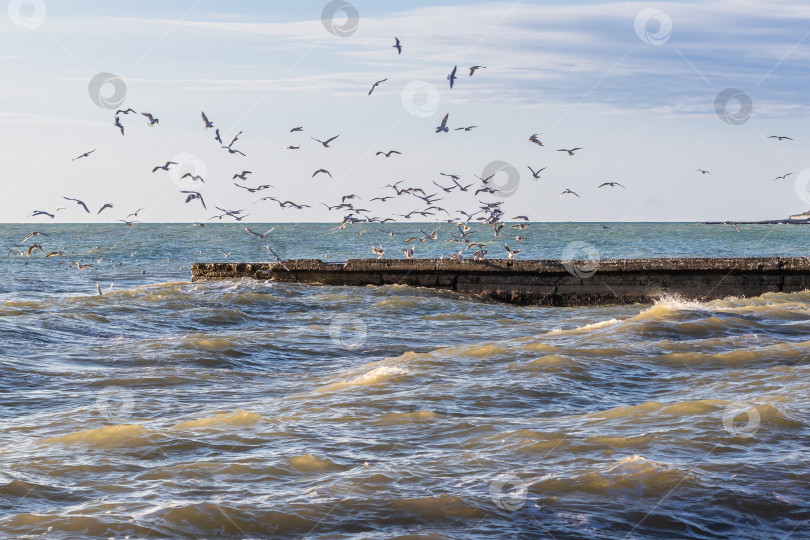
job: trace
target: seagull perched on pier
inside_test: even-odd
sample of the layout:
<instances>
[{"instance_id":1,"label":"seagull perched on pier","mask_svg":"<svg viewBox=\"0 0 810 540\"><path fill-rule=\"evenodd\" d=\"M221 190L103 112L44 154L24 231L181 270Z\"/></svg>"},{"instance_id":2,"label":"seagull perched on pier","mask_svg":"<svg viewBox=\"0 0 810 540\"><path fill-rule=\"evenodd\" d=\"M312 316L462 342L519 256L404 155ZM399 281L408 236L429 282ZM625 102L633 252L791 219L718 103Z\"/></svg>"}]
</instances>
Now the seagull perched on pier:
<instances>
[{"instance_id":1,"label":"seagull perched on pier","mask_svg":"<svg viewBox=\"0 0 810 540\"><path fill-rule=\"evenodd\" d=\"M456 74L457 70L457 66L456 64L451 72L447 77L447 80L449 80L451 89L453 88L454 82L457 79Z\"/></svg>"},{"instance_id":2,"label":"seagull perched on pier","mask_svg":"<svg viewBox=\"0 0 810 540\"><path fill-rule=\"evenodd\" d=\"M388 80L386 77L385 79L379 80L374 83L368 93L368 95L371 95L375 88L380 84Z\"/></svg>"},{"instance_id":3,"label":"seagull perched on pier","mask_svg":"<svg viewBox=\"0 0 810 540\"><path fill-rule=\"evenodd\" d=\"M558 149L557 151L563 152L567 152L569 156L574 156L574 152L578 150L580 150L583 148L577 147L576 148L570 149Z\"/></svg>"},{"instance_id":4,"label":"seagull perched on pier","mask_svg":"<svg viewBox=\"0 0 810 540\"><path fill-rule=\"evenodd\" d=\"M338 135L335 136L324 141L312 137L310 138L322 144L325 148L330 148L329 144L337 138L340 136Z\"/></svg>"},{"instance_id":5,"label":"seagull perched on pier","mask_svg":"<svg viewBox=\"0 0 810 540\"><path fill-rule=\"evenodd\" d=\"M176 165L178 163L168 161L162 166L155 166L152 171L152 173L157 172L155 171L160 170L169 171L169 167L172 165Z\"/></svg>"},{"instance_id":6,"label":"seagull perched on pier","mask_svg":"<svg viewBox=\"0 0 810 540\"><path fill-rule=\"evenodd\" d=\"M443 132L447 133L449 132L449 128L447 127L447 123L449 115L449 113L447 113L444 117L440 126L437 127L435 133Z\"/></svg>"},{"instance_id":7,"label":"seagull perched on pier","mask_svg":"<svg viewBox=\"0 0 810 540\"><path fill-rule=\"evenodd\" d=\"M87 152L77 157L72 159L71 161L75 161L79 159L88 157L91 154L97 150L95 149L92 150Z\"/></svg>"},{"instance_id":8,"label":"seagull perched on pier","mask_svg":"<svg viewBox=\"0 0 810 540\"><path fill-rule=\"evenodd\" d=\"M395 43L392 47L397 49L398 53L398 55L401 55L402 49L401 43L399 39L396 36L395 39Z\"/></svg>"},{"instance_id":9,"label":"seagull perched on pier","mask_svg":"<svg viewBox=\"0 0 810 540\"><path fill-rule=\"evenodd\" d=\"M149 127L153 127L160 122L158 118L154 118L152 114L148 113L141 113L142 115L147 117L148 121L148 125Z\"/></svg>"}]
</instances>

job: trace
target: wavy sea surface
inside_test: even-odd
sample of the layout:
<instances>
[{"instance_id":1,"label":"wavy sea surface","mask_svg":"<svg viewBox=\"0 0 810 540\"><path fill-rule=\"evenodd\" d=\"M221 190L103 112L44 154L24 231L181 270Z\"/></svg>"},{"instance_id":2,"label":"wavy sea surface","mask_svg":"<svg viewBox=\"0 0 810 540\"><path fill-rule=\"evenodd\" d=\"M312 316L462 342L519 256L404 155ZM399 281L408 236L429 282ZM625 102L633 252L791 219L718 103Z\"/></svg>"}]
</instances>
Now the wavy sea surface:
<instances>
[{"instance_id":1,"label":"wavy sea surface","mask_svg":"<svg viewBox=\"0 0 810 540\"><path fill-rule=\"evenodd\" d=\"M483 538L806 538L810 533L810 471L808 461L810 398L810 292L700 303L665 297L653 305L571 308L520 307L452 293L400 287L333 288L248 281L189 283L191 262L268 260L267 244L283 257L341 260L371 256L370 245L383 243L387 256L400 257L405 238L440 227L439 240L416 243L417 258L457 252L452 225L404 224L380 226L280 225L263 240L244 232L243 225L45 225L3 225L0 234L9 256L0 257L0 498L0 536L20 538L154 537ZM501 257L503 241L523 250L518 258L561 258L573 241L600 257L806 256L808 227L789 226L707 226L695 224L533 224L520 233L527 241L497 238L478 224L478 237L490 243L490 256ZM33 243L65 256L21 255L15 251ZM45 233L19 244L33 230ZM258 233L273 227L250 225Z\"/></svg>"}]
</instances>

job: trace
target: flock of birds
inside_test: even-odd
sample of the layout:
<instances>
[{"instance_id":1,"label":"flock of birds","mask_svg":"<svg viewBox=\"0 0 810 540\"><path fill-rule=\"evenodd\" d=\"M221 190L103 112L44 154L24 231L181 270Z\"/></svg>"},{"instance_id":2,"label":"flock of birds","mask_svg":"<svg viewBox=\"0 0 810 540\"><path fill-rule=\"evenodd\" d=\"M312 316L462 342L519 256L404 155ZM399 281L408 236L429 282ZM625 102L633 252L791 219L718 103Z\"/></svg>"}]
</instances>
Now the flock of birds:
<instances>
[{"instance_id":1,"label":"flock of birds","mask_svg":"<svg viewBox=\"0 0 810 540\"><path fill-rule=\"evenodd\" d=\"M441 221L434 216L443 216L441 220L455 225L453 235L446 240L462 245L448 255L453 259L462 259L469 255L475 260L484 259L489 253L489 243L481 240L471 226L471 222L480 222L481 227L490 228L495 238L506 238L505 227L516 230L508 239L518 243L524 242L528 238L519 234L527 229L529 220L528 216L514 216L507 218L502 206L504 201L477 201L479 205L468 210L459 209L452 211L440 205L439 190L432 194L418 186L403 186L404 180L386 184L382 189L390 190L388 194L368 199L382 204L391 199L407 199L419 205L405 214L391 214L395 217L376 217L371 215L371 211L360 206L361 197L353 193L342 195L339 203L331 205L318 201L330 212L337 211L345 213L336 229L341 230L356 223L379 224L396 221L396 216L408 221L416 216ZM440 172L450 183L431 182L444 194L472 192L477 199L479 195L498 196L499 190L493 180L497 173L485 178L475 175L478 182L465 183L460 175ZM203 111L201 117L203 130L214 130L214 140L231 155L247 156L235 146L243 131L239 131L226 145L219 130ZM438 240L438 229L428 233L419 228L419 234L404 240L406 246L400 249L406 258L414 257L416 244ZM247 185L252 171L243 169L232 177L237 188L256 193L276 188L269 184L253 186ZM218 213L208 219L243 221L248 215L245 209L229 209L215 206ZM265 201L276 203L281 209L293 208L297 210L312 208L310 204L300 203L273 196L263 196L253 204ZM198 189L178 190L185 203L199 203L204 210L209 210L204 197ZM115 111L113 126L125 137L126 129L120 118L138 114L133 108ZM19 250L20 255L31 257L37 250L46 257L65 256L61 251L46 253L40 244L32 244L25 250ZM179 163L169 161L152 167L152 174L171 171ZM66 206L52 211L35 209L28 217L46 217L51 219ZM451 132L448 112L435 129L436 134ZM94 212L79 198L64 196L65 201L74 203L89 215ZM341 134L323 139L309 137L329 150ZM149 112L141 112L149 127L159 126L159 119ZM376 155L386 159L403 154L399 150L377 150ZM181 178L189 178L192 184L205 184L205 177L186 172ZM547 167L536 168L526 165L533 179L540 180ZM144 208L140 208L119 221L131 226ZM508 259L514 259L521 249L511 249L505 240L502 246ZM447 76L451 90L456 85L458 69L457 64ZM617 181L605 181L596 188L627 188ZM332 178L332 173L323 167L313 171L311 178L322 176ZM371 253L381 259L387 253L382 245L371 247ZM244 226L247 233L258 239L265 239L274 229L260 234ZM545 146L537 132L528 137L528 142L541 147ZM556 149L573 157L584 148L574 147ZM93 149L79 155L71 160L91 159L97 149ZM581 198L580 194L567 187L558 195ZM481 65L469 66L469 78L487 67ZM368 96L389 79L385 78L374 82L368 92ZM472 125L451 128L455 131L468 132L479 127ZM94 213L97 215L114 207L113 203L105 203ZM404 47L396 36L394 46L399 56ZM303 125L291 128L290 133L304 132ZM785 136L770 136L779 141L794 140ZM285 150L300 150L301 144L287 146ZM76 261L75 266L80 270L91 267ZM23 243L43 233L34 232L25 239ZM706 169L696 169L702 175L712 174ZM268 244L267 250L283 263ZM788 173L776 179L783 179L794 173ZM392 238L395 232L387 232Z\"/></svg>"}]
</instances>

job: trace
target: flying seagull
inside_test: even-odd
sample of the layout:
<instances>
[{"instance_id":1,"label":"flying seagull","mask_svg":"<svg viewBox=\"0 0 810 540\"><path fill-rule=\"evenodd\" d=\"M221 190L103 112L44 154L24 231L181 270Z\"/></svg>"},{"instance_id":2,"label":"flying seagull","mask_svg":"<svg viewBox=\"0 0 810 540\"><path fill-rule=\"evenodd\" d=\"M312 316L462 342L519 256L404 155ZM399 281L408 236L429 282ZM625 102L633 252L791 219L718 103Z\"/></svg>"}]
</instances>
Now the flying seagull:
<instances>
[{"instance_id":1,"label":"flying seagull","mask_svg":"<svg viewBox=\"0 0 810 540\"><path fill-rule=\"evenodd\" d=\"M540 179L540 175L547 167L542 168L538 170L537 171L533 170L531 166L528 166L528 167L532 174L534 179Z\"/></svg>"},{"instance_id":2,"label":"flying seagull","mask_svg":"<svg viewBox=\"0 0 810 540\"><path fill-rule=\"evenodd\" d=\"M401 55L402 49L401 42L400 41L396 36L395 39L395 43L392 47L397 49L399 55L400 53Z\"/></svg>"},{"instance_id":3,"label":"flying seagull","mask_svg":"<svg viewBox=\"0 0 810 540\"><path fill-rule=\"evenodd\" d=\"M620 187L625 188L627 187L621 184L622 183L614 182L605 182L598 186L598 188L605 187L605 186L614 187Z\"/></svg>"},{"instance_id":4,"label":"flying seagull","mask_svg":"<svg viewBox=\"0 0 810 540\"><path fill-rule=\"evenodd\" d=\"M148 123L149 127L152 127L160 122L158 118L154 118L152 114L148 113L141 113L142 115L147 117L148 119Z\"/></svg>"},{"instance_id":5,"label":"flying seagull","mask_svg":"<svg viewBox=\"0 0 810 540\"><path fill-rule=\"evenodd\" d=\"M437 127L435 133L443 132L447 133L449 132L449 128L447 127L447 123L449 115L449 113L447 113L444 117L440 126Z\"/></svg>"},{"instance_id":6,"label":"flying seagull","mask_svg":"<svg viewBox=\"0 0 810 540\"><path fill-rule=\"evenodd\" d=\"M450 83L450 87L452 90L455 81L457 77L456 76L457 66L454 66L453 70L451 72L447 77L447 81L448 79Z\"/></svg>"},{"instance_id":7,"label":"flying seagull","mask_svg":"<svg viewBox=\"0 0 810 540\"><path fill-rule=\"evenodd\" d=\"M328 170L324 169L320 169L316 171L315 172L311 178L314 178L317 174L322 173L327 174L331 179L332 177L332 176L330 172Z\"/></svg>"},{"instance_id":8,"label":"flying seagull","mask_svg":"<svg viewBox=\"0 0 810 540\"><path fill-rule=\"evenodd\" d=\"M334 140L340 136L338 135L324 141L312 137L310 138L322 144L325 148L330 148L329 143L330 143Z\"/></svg>"},{"instance_id":9,"label":"flying seagull","mask_svg":"<svg viewBox=\"0 0 810 540\"><path fill-rule=\"evenodd\" d=\"M34 217L42 215L46 215L50 217L52 219L54 219L55 215L54 214L39 210L34 210L30 216L28 217Z\"/></svg>"},{"instance_id":10,"label":"flying seagull","mask_svg":"<svg viewBox=\"0 0 810 540\"><path fill-rule=\"evenodd\" d=\"M96 151L94 148L93 150L86 152L83 154L77 157L72 159L71 161L75 161L79 159L88 157L91 154Z\"/></svg>"},{"instance_id":11,"label":"flying seagull","mask_svg":"<svg viewBox=\"0 0 810 540\"><path fill-rule=\"evenodd\" d=\"M122 136L125 135L125 130L124 126L120 123L120 118L117 116L115 116L115 120L114 125L120 129Z\"/></svg>"},{"instance_id":12,"label":"flying seagull","mask_svg":"<svg viewBox=\"0 0 810 540\"><path fill-rule=\"evenodd\" d=\"M83 201L76 199L63 196L63 199L76 202L79 205L88 213L90 213L90 212L86 205Z\"/></svg>"},{"instance_id":13,"label":"flying seagull","mask_svg":"<svg viewBox=\"0 0 810 540\"><path fill-rule=\"evenodd\" d=\"M383 255L384 256L385 252L382 245L380 245L379 249L374 246L371 247L371 251L376 255L378 255L378 259L382 259Z\"/></svg>"},{"instance_id":14,"label":"flying seagull","mask_svg":"<svg viewBox=\"0 0 810 540\"><path fill-rule=\"evenodd\" d=\"M191 173L186 173L180 178L183 179L188 177L192 179L192 181L198 181L204 183L204 178L200 175L194 175Z\"/></svg>"},{"instance_id":15,"label":"flying seagull","mask_svg":"<svg viewBox=\"0 0 810 540\"><path fill-rule=\"evenodd\" d=\"M578 194L573 191L569 189L565 189L560 195L560 197L561 197L566 194L570 194L580 197Z\"/></svg>"},{"instance_id":16,"label":"flying seagull","mask_svg":"<svg viewBox=\"0 0 810 540\"><path fill-rule=\"evenodd\" d=\"M507 244L503 244L507 252L509 261L510 260L514 260L515 255L521 252L521 249L511 250L510 249Z\"/></svg>"},{"instance_id":17,"label":"flying seagull","mask_svg":"<svg viewBox=\"0 0 810 540\"><path fill-rule=\"evenodd\" d=\"M109 203L105 203L99 210L97 213L97 215L99 214L104 210L108 208L113 208L113 204Z\"/></svg>"},{"instance_id":18,"label":"flying seagull","mask_svg":"<svg viewBox=\"0 0 810 540\"><path fill-rule=\"evenodd\" d=\"M139 208L137 211L126 216L127 217L133 217L131 216L138 217L139 212L146 209L147 208Z\"/></svg>"},{"instance_id":19,"label":"flying seagull","mask_svg":"<svg viewBox=\"0 0 810 540\"><path fill-rule=\"evenodd\" d=\"M540 146L544 146L544 145L538 138L538 134L534 134L530 136L528 140Z\"/></svg>"},{"instance_id":20,"label":"flying seagull","mask_svg":"<svg viewBox=\"0 0 810 540\"><path fill-rule=\"evenodd\" d=\"M193 191L182 191L180 192L188 195L184 203L188 203L198 198L206 211L207 207L202 196L199 192Z\"/></svg>"},{"instance_id":21,"label":"flying seagull","mask_svg":"<svg viewBox=\"0 0 810 540\"><path fill-rule=\"evenodd\" d=\"M368 95L371 95L375 88L380 84L388 80L387 78L380 80L375 82L372 86L368 93Z\"/></svg>"},{"instance_id":22,"label":"flying seagull","mask_svg":"<svg viewBox=\"0 0 810 540\"><path fill-rule=\"evenodd\" d=\"M556 151L567 152L569 156L574 156L574 152L578 150L580 150L583 148L577 147L576 148L570 149L559 149Z\"/></svg>"},{"instance_id":23,"label":"flying seagull","mask_svg":"<svg viewBox=\"0 0 810 540\"><path fill-rule=\"evenodd\" d=\"M119 114L123 114L127 115L131 113L136 113L136 111L131 108L126 109L128 110L117 110L115 114L116 118Z\"/></svg>"},{"instance_id":24,"label":"flying seagull","mask_svg":"<svg viewBox=\"0 0 810 540\"><path fill-rule=\"evenodd\" d=\"M387 152L379 151L374 155L383 155L387 158L391 156L392 154L396 154L401 155L401 152L395 150L391 150Z\"/></svg>"},{"instance_id":25,"label":"flying seagull","mask_svg":"<svg viewBox=\"0 0 810 540\"><path fill-rule=\"evenodd\" d=\"M696 172L700 172L702 175L711 174L710 171L701 169L697 169Z\"/></svg>"},{"instance_id":26,"label":"flying seagull","mask_svg":"<svg viewBox=\"0 0 810 540\"><path fill-rule=\"evenodd\" d=\"M248 174L252 174L252 171L244 170L239 174L235 174L232 179L234 179L238 178L244 181L245 181Z\"/></svg>"},{"instance_id":27,"label":"flying seagull","mask_svg":"<svg viewBox=\"0 0 810 540\"><path fill-rule=\"evenodd\" d=\"M156 172L158 170L162 170L169 171L169 166L171 165L175 165L178 163L174 162L169 162L171 161L167 162L162 166L155 166L152 171L152 173Z\"/></svg>"},{"instance_id":28,"label":"flying seagull","mask_svg":"<svg viewBox=\"0 0 810 540\"><path fill-rule=\"evenodd\" d=\"M787 140L793 140L792 138L785 136L770 136L766 138L774 138L778 140L778 141Z\"/></svg>"},{"instance_id":29,"label":"flying seagull","mask_svg":"<svg viewBox=\"0 0 810 540\"><path fill-rule=\"evenodd\" d=\"M296 132L303 131L303 127L301 126L297 126L299 127L294 127L294 128L289 131L291 132Z\"/></svg>"},{"instance_id":30,"label":"flying seagull","mask_svg":"<svg viewBox=\"0 0 810 540\"><path fill-rule=\"evenodd\" d=\"M455 130L459 130L470 131L475 128L479 126L471 126L455 128Z\"/></svg>"},{"instance_id":31,"label":"flying seagull","mask_svg":"<svg viewBox=\"0 0 810 540\"><path fill-rule=\"evenodd\" d=\"M469 76L473 76L474 72L478 69L482 69L486 68L486 66L482 66L477 65L469 67L470 71Z\"/></svg>"},{"instance_id":32,"label":"flying seagull","mask_svg":"<svg viewBox=\"0 0 810 540\"><path fill-rule=\"evenodd\" d=\"M223 142L221 138L220 132L218 128L216 128L215 133L215 140L221 144L223 144Z\"/></svg>"},{"instance_id":33,"label":"flying seagull","mask_svg":"<svg viewBox=\"0 0 810 540\"><path fill-rule=\"evenodd\" d=\"M253 231L247 227L244 227L244 230L251 234L252 234L261 239L263 239L270 233L275 230L275 227L272 228L264 233L260 234Z\"/></svg>"},{"instance_id":34,"label":"flying seagull","mask_svg":"<svg viewBox=\"0 0 810 540\"><path fill-rule=\"evenodd\" d=\"M787 173L781 176L776 177L774 180L786 179L788 175L789 176L795 174L793 173Z\"/></svg>"},{"instance_id":35,"label":"flying seagull","mask_svg":"<svg viewBox=\"0 0 810 540\"><path fill-rule=\"evenodd\" d=\"M203 122L204 122L204 129L208 129L214 127L214 123L210 122L208 118L204 112L201 113L201 114Z\"/></svg>"},{"instance_id":36,"label":"flying seagull","mask_svg":"<svg viewBox=\"0 0 810 540\"><path fill-rule=\"evenodd\" d=\"M44 235L42 236L47 236L47 233L37 232L39 231L34 231L26 236L22 242L20 242L21 246L23 244L29 239L35 236Z\"/></svg>"},{"instance_id":37,"label":"flying seagull","mask_svg":"<svg viewBox=\"0 0 810 540\"><path fill-rule=\"evenodd\" d=\"M296 150L300 149L300 145L293 145L286 147L285 150Z\"/></svg>"}]
</instances>

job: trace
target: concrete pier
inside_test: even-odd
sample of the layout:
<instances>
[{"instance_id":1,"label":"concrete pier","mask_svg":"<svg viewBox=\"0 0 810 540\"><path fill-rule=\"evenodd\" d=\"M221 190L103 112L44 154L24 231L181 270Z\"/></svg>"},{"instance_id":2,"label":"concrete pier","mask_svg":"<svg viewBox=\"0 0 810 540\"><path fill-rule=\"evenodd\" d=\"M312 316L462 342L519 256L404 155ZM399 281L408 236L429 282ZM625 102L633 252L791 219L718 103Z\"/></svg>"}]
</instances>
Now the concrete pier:
<instances>
[{"instance_id":1,"label":"concrete pier","mask_svg":"<svg viewBox=\"0 0 810 540\"><path fill-rule=\"evenodd\" d=\"M770 292L795 292L810 289L810 258L726 258L678 259L623 259L594 261L510 260L461 261L428 259L353 259L343 263L327 263L320 260L291 260L280 263L197 263L191 267L192 281L246 278L317 285L351 286L386 285L396 284L448 290L522 305L573 306L642 303L652 303L667 295L676 295L684 299L704 301L729 297L754 297Z\"/></svg>"}]
</instances>

